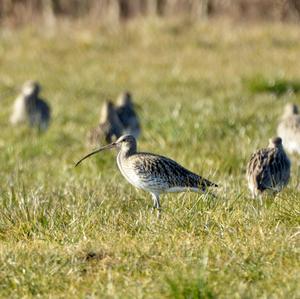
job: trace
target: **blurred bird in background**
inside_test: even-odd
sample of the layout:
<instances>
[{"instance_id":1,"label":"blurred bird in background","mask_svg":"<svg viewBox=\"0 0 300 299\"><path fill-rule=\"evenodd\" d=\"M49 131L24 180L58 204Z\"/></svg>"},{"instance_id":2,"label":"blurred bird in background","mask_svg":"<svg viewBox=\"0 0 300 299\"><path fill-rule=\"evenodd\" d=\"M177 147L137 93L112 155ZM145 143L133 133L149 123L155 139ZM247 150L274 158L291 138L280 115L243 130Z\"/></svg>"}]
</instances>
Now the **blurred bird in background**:
<instances>
[{"instance_id":1,"label":"blurred bird in background","mask_svg":"<svg viewBox=\"0 0 300 299\"><path fill-rule=\"evenodd\" d=\"M289 103L285 106L283 115L280 121L277 129L277 133L282 139L283 144L287 151L292 154L295 153L300 154L300 118L299 111L297 105L290 103Z\"/></svg>"},{"instance_id":2,"label":"blurred bird in background","mask_svg":"<svg viewBox=\"0 0 300 299\"><path fill-rule=\"evenodd\" d=\"M288 183L290 176L290 172L291 164L289 159L284 150L282 143L282 139L280 137L276 137L269 140L269 144L267 148L264 148L257 151L251 156L247 168L247 176L248 186L252 194L253 198L261 196L263 192L268 190L275 194L282 190Z\"/></svg>"},{"instance_id":3,"label":"blurred bird in background","mask_svg":"<svg viewBox=\"0 0 300 299\"><path fill-rule=\"evenodd\" d=\"M15 125L23 123L28 123L30 127L36 127L40 131L44 131L48 128L50 121L51 114L51 110L48 104L38 96L41 90L41 87L39 83L31 80L32 81L28 81L23 85L21 94L17 98L14 103L13 110L10 119L11 124Z\"/></svg>"},{"instance_id":4,"label":"blurred bird in background","mask_svg":"<svg viewBox=\"0 0 300 299\"><path fill-rule=\"evenodd\" d=\"M137 139L139 136L141 132L140 122L134 106L131 93L127 91L126 91L119 95L119 96L117 100L116 109L117 114L124 128L123 133L123 135L128 134L133 136Z\"/></svg>"},{"instance_id":5,"label":"blurred bird in background","mask_svg":"<svg viewBox=\"0 0 300 299\"><path fill-rule=\"evenodd\" d=\"M114 104L110 101L105 101L103 105L100 114L100 118L98 127L93 128L88 132L87 139L88 146L92 147L105 144L110 143L118 138L122 135L123 127L122 123L120 121L115 109Z\"/></svg>"}]
</instances>

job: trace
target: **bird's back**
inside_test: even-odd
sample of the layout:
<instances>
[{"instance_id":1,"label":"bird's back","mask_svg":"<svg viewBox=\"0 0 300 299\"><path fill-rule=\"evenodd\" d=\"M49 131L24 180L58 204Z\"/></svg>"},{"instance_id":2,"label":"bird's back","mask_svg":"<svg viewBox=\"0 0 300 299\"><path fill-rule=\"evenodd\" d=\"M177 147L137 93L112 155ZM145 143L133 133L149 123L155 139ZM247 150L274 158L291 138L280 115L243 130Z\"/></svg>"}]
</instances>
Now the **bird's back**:
<instances>
[{"instance_id":1,"label":"bird's back","mask_svg":"<svg viewBox=\"0 0 300 299\"><path fill-rule=\"evenodd\" d=\"M116 111L119 118L123 124L127 124L128 126L128 120L136 117L136 114L133 108L129 106L118 106L117 108L116 106Z\"/></svg>"},{"instance_id":2,"label":"bird's back","mask_svg":"<svg viewBox=\"0 0 300 299\"><path fill-rule=\"evenodd\" d=\"M51 109L50 108L48 104L42 99L38 99L36 103L37 107L37 108L40 112L41 114L41 118L45 120L49 120L50 118Z\"/></svg>"},{"instance_id":3,"label":"bird's back","mask_svg":"<svg viewBox=\"0 0 300 299\"><path fill-rule=\"evenodd\" d=\"M126 106L122 106L116 107L116 111L119 118L126 132L124 133L130 134L136 137L137 138L140 132L140 125L138 117L133 107L132 107L128 105L124 105Z\"/></svg>"},{"instance_id":4,"label":"bird's back","mask_svg":"<svg viewBox=\"0 0 300 299\"><path fill-rule=\"evenodd\" d=\"M48 125L49 125L50 119L51 110L49 106L43 99L37 98L34 104L36 104L32 108L31 106L30 115L29 114L31 125L37 126L40 128L39 129L43 130L47 129Z\"/></svg>"},{"instance_id":5,"label":"bird's back","mask_svg":"<svg viewBox=\"0 0 300 299\"><path fill-rule=\"evenodd\" d=\"M277 148L265 148L258 151L252 155L248 164L247 169L247 177L249 185L253 188L261 192L268 189L276 191L280 191L288 182L290 175L290 162L284 151Z\"/></svg>"}]
</instances>

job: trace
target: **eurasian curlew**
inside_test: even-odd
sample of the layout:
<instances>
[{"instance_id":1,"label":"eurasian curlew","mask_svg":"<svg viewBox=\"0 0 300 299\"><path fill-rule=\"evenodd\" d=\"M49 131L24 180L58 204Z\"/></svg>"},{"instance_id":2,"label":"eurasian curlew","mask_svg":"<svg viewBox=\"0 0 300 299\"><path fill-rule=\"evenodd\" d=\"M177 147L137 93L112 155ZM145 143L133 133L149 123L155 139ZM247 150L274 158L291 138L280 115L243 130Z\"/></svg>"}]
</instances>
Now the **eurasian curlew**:
<instances>
[{"instance_id":1,"label":"eurasian curlew","mask_svg":"<svg viewBox=\"0 0 300 299\"><path fill-rule=\"evenodd\" d=\"M294 104L289 103L285 106L283 115L280 121L277 129L277 133L282 139L283 144L285 148L288 152L292 154L295 153L300 154L300 117L298 109L298 107Z\"/></svg>"},{"instance_id":2,"label":"eurasian curlew","mask_svg":"<svg viewBox=\"0 0 300 299\"><path fill-rule=\"evenodd\" d=\"M166 157L144 152L138 152L136 140L133 135L123 135L118 140L91 153L85 156L76 163L76 167L85 159L105 149L117 148L118 152L117 159L117 164L120 171L127 181L137 188L144 190L151 193L153 200L154 206L152 207L158 209L158 217L160 214L161 207L159 198L162 193L171 192L183 192L189 190L195 192L201 191L204 192L211 186L217 187L217 185L186 169L174 161Z\"/></svg>"},{"instance_id":3,"label":"eurasian curlew","mask_svg":"<svg viewBox=\"0 0 300 299\"><path fill-rule=\"evenodd\" d=\"M15 101L12 114L10 118L10 122L14 125L26 122L28 122L31 127L37 127L40 131L44 131L48 128L50 120L50 115L51 111L49 106L43 99L39 98L39 94L41 90L41 87L39 83L35 81L28 81L23 85L22 92Z\"/></svg>"},{"instance_id":4,"label":"eurasian curlew","mask_svg":"<svg viewBox=\"0 0 300 299\"><path fill-rule=\"evenodd\" d=\"M87 139L90 146L98 146L101 144L105 144L110 143L118 138L122 135L123 127L119 119L114 106L111 101L105 101L101 110L100 115L99 125L95 128L91 129L88 133Z\"/></svg>"},{"instance_id":5,"label":"eurasian curlew","mask_svg":"<svg viewBox=\"0 0 300 299\"><path fill-rule=\"evenodd\" d=\"M262 194L265 190L269 190L276 194L278 192L282 190L288 183L290 176L290 169L291 163L283 148L282 141L280 137L276 137L269 140L269 147L261 149L255 152L250 158L250 160L247 166L247 176L248 186L254 198Z\"/></svg>"},{"instance_id":6,"label":"eurasian curlew","mask_svg":"<svg viewBox=\"0 0 300 299\"><path fill-rule=\"evenodd\" d=\"M137 114L135 111L131 93L127 92L123 92L118 98L116 106L116 111L120 120L124 127L123 135L124 134L128 134L133 135L136 139L139 137L141 130L140 126L140 122Z\"/></svg>"}]
</instances>

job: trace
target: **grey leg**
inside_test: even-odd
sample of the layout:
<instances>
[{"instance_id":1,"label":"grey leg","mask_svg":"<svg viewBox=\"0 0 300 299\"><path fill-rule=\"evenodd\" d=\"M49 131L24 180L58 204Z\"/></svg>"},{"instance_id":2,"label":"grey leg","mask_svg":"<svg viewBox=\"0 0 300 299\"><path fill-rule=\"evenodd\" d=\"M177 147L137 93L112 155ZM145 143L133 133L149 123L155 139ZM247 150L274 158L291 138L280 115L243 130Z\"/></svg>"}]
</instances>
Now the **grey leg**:
<instances>
[{"instance_id":1,"label":"grey leg","mask_svg":"<svg viewBox=\"0 0 300 299\"><path fill-rule=\"evenodd\" d=\"M262 193L259 193L258 196L259 203L262 208L263 205L263 200Z\"/></svg>"},{"instance_id":2,"label":"grey leg","mask_svg":"<svg viewBox=\"0 0 300 299\"><path fill-rule=\"evenodd\" d=\"M161 207L159 199L159 196L157 196L156 204L157 212L157 217L160 218L161 216Z\"/></svg>"},{"instance_id":3,"label":"grey leg","mask_svg":"<svg viewBox=\"0 0 300 299\"><path fill-rule=\"evenodd\" d=\"M263 204L262 197L262 192L260 192L256 190L253 192L252 193L252 197L254 200L258 200L260 206L264 205Z\"/></svg>"},{"instance_id":4,"label":"grey leg","mask_svg":"<svg viewBox=\"0 0 300 299\"><path fill-rule=\"evenodd\" d=\"M152 214L156 208L156 195L152 193L151 193L153 202L153 206L152 206L151 210Z\"/></svg>"},{"instance_id":5,"label":"grey leg","mask_svg":"<svg viewBox=\"0 0 300 299\"><path fill-rule=\"evenodd\" d=\"M251 190L252 199L255 199L253 200L257 199L257 198L259 194L258 195L258 190L254 189Z\"/></svg>"},{"instance_id":6,"label":"grey leg","mask_svg":"<svg viewBox=\"0 0 300 299\"><path fill-rule=\"evenodd\" d=\"M156 207L156 195L153 193L151 193L153 202L153 206L152 209L155 209Z\"/></svg>"},{"instance_id":7,"label":"grey leg","mask_svg":"<svg viewBox=\"0 0 300 299\"><path fill-rule=\"evenodd\" d=\"M154 211L154 209L157 209L158 212L157 213L158 218L160 218L161 214L161 207L159 199L159 195L157 194L152 193L153 205L152 211Z\"/></svg>"}]
</instances>

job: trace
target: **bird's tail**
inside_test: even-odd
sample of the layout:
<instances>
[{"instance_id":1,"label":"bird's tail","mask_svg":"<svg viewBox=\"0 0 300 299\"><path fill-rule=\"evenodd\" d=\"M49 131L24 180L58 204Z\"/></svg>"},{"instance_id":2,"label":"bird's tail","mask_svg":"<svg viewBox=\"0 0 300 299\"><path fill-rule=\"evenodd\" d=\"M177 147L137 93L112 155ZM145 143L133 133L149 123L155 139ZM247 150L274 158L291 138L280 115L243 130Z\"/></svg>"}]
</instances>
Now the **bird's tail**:
<instances>
[{"instance_id":1,"label":"bird's tail","mask_svg":"<svg viewBox=\"0 0 300 299\"><path fill-rule=\"evenodd\" d=\"M205 188L208 187L218 187L218 184L212 182L206 179L202 178L200 178L200 185Z\"/></svg>"}]
</instances>

